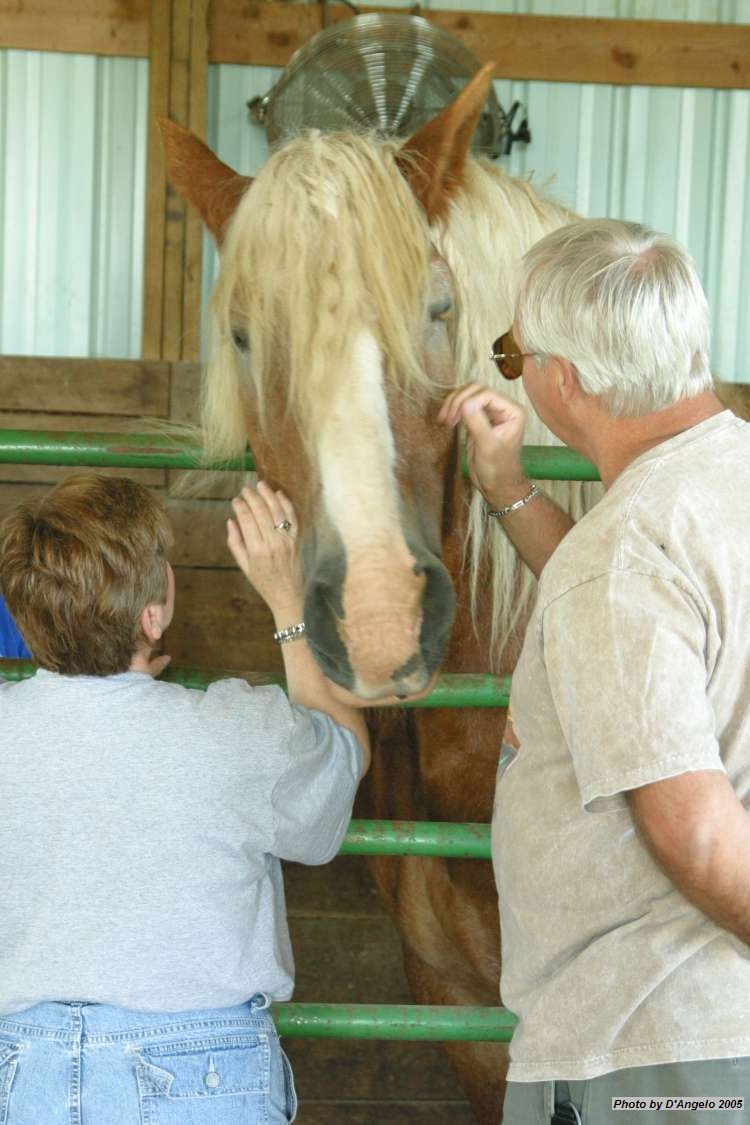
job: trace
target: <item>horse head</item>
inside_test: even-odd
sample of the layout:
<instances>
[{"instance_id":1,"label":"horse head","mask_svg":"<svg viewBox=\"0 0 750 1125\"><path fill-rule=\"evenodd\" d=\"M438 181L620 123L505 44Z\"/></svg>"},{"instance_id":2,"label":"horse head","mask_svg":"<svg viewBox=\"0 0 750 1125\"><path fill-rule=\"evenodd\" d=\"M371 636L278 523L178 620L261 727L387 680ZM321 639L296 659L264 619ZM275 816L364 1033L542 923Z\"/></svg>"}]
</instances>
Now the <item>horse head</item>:
<instances>
[{"instance_id":1,"label":"horse head","mask_svg":"<svg viewBox=\"0 0 750 1125\"><path fill-rule=\"evenodd\" d=\"M437 674L451 629L454 611L453 584L441 556L444 536L463 501L456 438L434 423L439 404L455 380L451 333L455 294L451 271L436 248L433 232L445 219L462 178L471 139L490 84L492 66L483 67L455 101L403 145L350 134L304 133L273 154L254 181L239 176L194 136L169 121L161 121L170 179L200 212L220 248L220 270L213 297L214 352L205 377L204 441L211 456L233 455L249 440L260 473L292 498L298 513L306 586L305 615L309 644L329 678L367 700L424 692Z\"/></svg>"}]
</instances>

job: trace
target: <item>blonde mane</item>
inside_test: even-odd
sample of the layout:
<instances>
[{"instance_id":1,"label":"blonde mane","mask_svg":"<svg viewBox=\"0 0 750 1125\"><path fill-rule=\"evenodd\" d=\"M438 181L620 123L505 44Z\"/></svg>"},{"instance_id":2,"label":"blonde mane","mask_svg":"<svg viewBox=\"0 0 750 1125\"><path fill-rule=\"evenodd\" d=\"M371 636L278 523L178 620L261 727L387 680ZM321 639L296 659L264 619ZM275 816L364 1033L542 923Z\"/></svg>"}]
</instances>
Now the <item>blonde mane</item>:
<instances>
[{"instance_id":1,"label":"blonde mane","mask_svg":"<svg viewBox=\"0 0 750 1125\"><path fill-rule=\"evenodd\" d=\"M351 345L364 326L372 332L388 365L387 376L406 392L429 381L421 357L432 243L450 266L455 284L454 354L457 384L475 379L498 384L503 392L523 402L523 386L503 381L488 358L490 343L511 324L521 257L542 234L574 218L570 213L536 195L529 183L510 178L491 162L470 160L445 225L431 231L397 162L398 145L355 134L323 135L314 130L290 142L271 157L237 208L222 248L222 268L213 294L213 352L204 383L203 420L205 448L211 461L235 456L246 444L243 414L243 379L252 382L264 426L263 404L281 354L284 360L288 407L310 447L314 445L337 379L351 377ZM491 563L493 578L491 642L497 666L510 636L527 614L536 584L499 527L484 517L482 499L475 493L468 513L465 555L470 575L472 610L476 618L478 580L485 558ZM598 486L559 481L544 488L577 518L596 500ZM558 444L531 410L525 441L531 444ZM243 363L232 340L240 332L249 340L249 359Z\"/></svg>"},{"instance_id":2,"label":"blonde mane","mask_svg":"<svg viewBox=\"0 0 750 1125\"><path fill-rule=\"evenodd\" d=\"M443 229L433 231L434 243L449 265L455 282L457 310L454 350L457 383L477 380L496 386L505 395L529 407L524 443L534 445L560 445L530 407L521 380L505 381L488 355L492 342L511 325L523 255L542 235L574 219L576 215L537 195L528 181L512 178L490 160L469 160L462 185ZM485 519L482 496L472 493L465 544L465 560L469 568L472 613L476 621L479 576L485 558L490 562L493 581L490 645L495 665L499 667L506 645L517 626L525 621L537 586L532 574L522 563L497 521ZM601 496L601 485L561 481L543 483L544 490L577 520Z\"/></svg>"}]
</instances>

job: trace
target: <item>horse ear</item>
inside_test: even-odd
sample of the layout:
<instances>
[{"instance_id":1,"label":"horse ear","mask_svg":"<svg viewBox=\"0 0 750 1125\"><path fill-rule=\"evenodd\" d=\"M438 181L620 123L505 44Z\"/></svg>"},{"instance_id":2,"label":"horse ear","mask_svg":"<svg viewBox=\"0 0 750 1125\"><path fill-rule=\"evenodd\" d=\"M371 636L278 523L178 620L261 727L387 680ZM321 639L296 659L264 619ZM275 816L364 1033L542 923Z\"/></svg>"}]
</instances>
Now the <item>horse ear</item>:
<instances>
[{"instance_id":1,"label":"horse ear","mask_svg":"<svg viewBox=\"0 0 750 1125\"><path fill-rule=\"evenodd\" d=\"M424 208L430 223L445 216L451 197L459 183L472 138L490 89L495 63L490 62L484 65L449 105L408 139L402 147L399 163L415 195Z\"/></svg>"},{"instance_id":2,"label":"horse ear","mask_svg":"<svg viewBox=\"0 0 750 1125\"><path fill-rule=\"evenodd\" d=\"M157 120L161 131L169 179L189 203L197 209L217 244L221 245L228 223L242 196L252 182L251 178L240 175L217 158L207 145L191 132L166 118L160 116Z\"/></svg>"}]
</instances>

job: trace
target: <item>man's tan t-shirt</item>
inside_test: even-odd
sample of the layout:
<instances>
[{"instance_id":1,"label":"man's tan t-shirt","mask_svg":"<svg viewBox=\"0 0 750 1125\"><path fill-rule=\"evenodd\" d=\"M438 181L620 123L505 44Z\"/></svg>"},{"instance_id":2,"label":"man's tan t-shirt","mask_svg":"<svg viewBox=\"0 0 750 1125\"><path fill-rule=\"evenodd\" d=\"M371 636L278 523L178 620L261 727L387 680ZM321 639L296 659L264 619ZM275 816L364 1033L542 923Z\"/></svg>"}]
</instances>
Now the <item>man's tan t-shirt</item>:
<instances>
[{"instance_id":1,"label":"man's tan t-shirt","mask_svg":"<svg viewBox=\"0 0 750 1125\"><path fill-rule=\"evenodd\" d=\"M510 1080L586 1079L620 1068L666 1062L750 1055L750 949L688 902L659 868L636 833L623 792L685 771L725 771L740 800L750 810L750 426L725 411L654 448L627 467L598 505L566 536L542 572L536 605L513 681L511 712L499 768L493 822L493 857L499 894L503 945L502 1000L521 1020L511 1046Z\"/></svg>"}]
</instances>

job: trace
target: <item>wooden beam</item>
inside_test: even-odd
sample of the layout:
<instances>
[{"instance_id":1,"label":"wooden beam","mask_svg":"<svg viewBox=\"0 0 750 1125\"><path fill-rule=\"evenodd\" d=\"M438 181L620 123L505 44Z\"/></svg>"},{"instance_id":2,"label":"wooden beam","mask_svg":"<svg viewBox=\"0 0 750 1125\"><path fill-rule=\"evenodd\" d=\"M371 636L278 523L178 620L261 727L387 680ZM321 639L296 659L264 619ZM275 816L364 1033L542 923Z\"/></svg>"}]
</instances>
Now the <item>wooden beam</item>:
<instances>
[{"instance_id":1,"label":"wooden beam","mask_svg":"<svg viewBox=\"0 0 750 1125\"><path fill-rule=\"evenodd\" d=\"M463 11L421 11L423 17L457 36L482 62L495 61L497 78L531 79L572 82L737 88L750 86L750 26L672 21L551 17ZM216 4L212 15L209 58L216 62L285 66L292 53L320 29L319 5L291 5L280 3L235 4L222 0ZM330 23L351 18L351 10L341 4L329 6Z\"/></svg>"},{"instance_id":2,"label":"wooden beam","mask_svg":"<svg viewBox=\"0 0 750 1125\"><path fill-rule=\"evenodd\" d=\"M164 289L164 253L166 221L166 173L163 148L155 118L169 115L169 73L172 5L170 0L153 0L151 7L149 61L148 142L146 196L144 276L144 301L142 355L147 359L160 359L162 352L163 297Z\"/></svg>"},{"instance_id":3,"label":"wooden beam","mask_svg":"<svg viewBox=\"0 0 750 1125\"><path fill-rule=\"evenodd\" d=\"M170 396L170 366L166 363L147 363L136 360L23 356L0 356L0 385L2 389L2 410L7 411L43 411L47 413L76 413L96 415L119 415L133 418L146 417L168 417ZM74 425L66 427L62 418L60 428L75 429Z\"/></svg>"},{"instance_id":4,"label":"wooden beam","mask_svg":"<svg viewBox=\"0 0 750 1125\"><path fill-rule=\"evenodd\" d=\"M182 197L165 179L163 186L165 193L164 287L162 309L162 358L181 359L182 342L184 330L183 317L185 234L187 206ZM190 28L192 12L191 0L171 0L172 16L172 28L169 46L169 108L166 116L184 126L188 125L189 103Z\"/></svg>"},{"instance_id":5,"label":"wooden beam","mask_svg":"<svg viewBox=\"0 0 750 1125\"><path fill-rule=\"evenodd\" d=\"M453 33L483 61L496 61L498 78L633 85L723 88L750 88L750 25L679 21L639 20L513 15L486 12L422 11L421 15ZM73 0L0 0L0 46L113 55L149 55L149 7L158 20L161 0ZM210 62L285 66L293 52L321 28L321 5L255 0L215 0L211 13L208 50ZM328 8L331 23L352 17L350 9L340 4ZM407 8L380 10L408 12Z\"/></svg>"},{"instance_id":6,"label":"wooden beam","mask_svg":"<svg viewBox=\"0 0 750 1125\"><path fill-rule=\"evenodd\" d=\"M148 55L148 40L149 0L0 0L0 48L8 48L117 56L144 57Z\"/></svg>"},{"instance_id":7,"label":"wooden beam","mask_svg":"<svg viewBox=\"0 0 750 1125\"><path fill-rule=\"evenodd\" d=\"M201 319L202 310L203 223L197 211L191 207L186 209L184 233L183 296L182 321L184 328L180 359L188 361L200 359ZM194 1L190 29L189 81L188 90L187 125L193 133L205 139L208 125L208 28L211 0L202 0L201 4Z\"/></svg>"},{"instance_id":8,"label":"wooden beam","mask_svg":"<svg viewBox=\"0 0 750 1125\"><path fill-rule=\"evenodd\" d=\"M189 211L181 197L167 181L161 137L155 119L163 115L205 137L207 117L208 61L208 0L153 0L151 12L148 163L144 305L143 356L150 359L195 360L200 354L202 239L200 220Z\"/></svg>"},{"instance_id":9,"label":"wooden beam","mask_svg":"<svg viewBox=\"0 0 750 1125\"><path fill-rule=\"evenodd\" d=\"M445 12L431 13L431 21L458 36L483 62L495 60L497 78L606 84L722 88L750 87L750 25L639 20L513 16L503 16L501 27L483 13Z\"/></svg>"}]
</instances>

